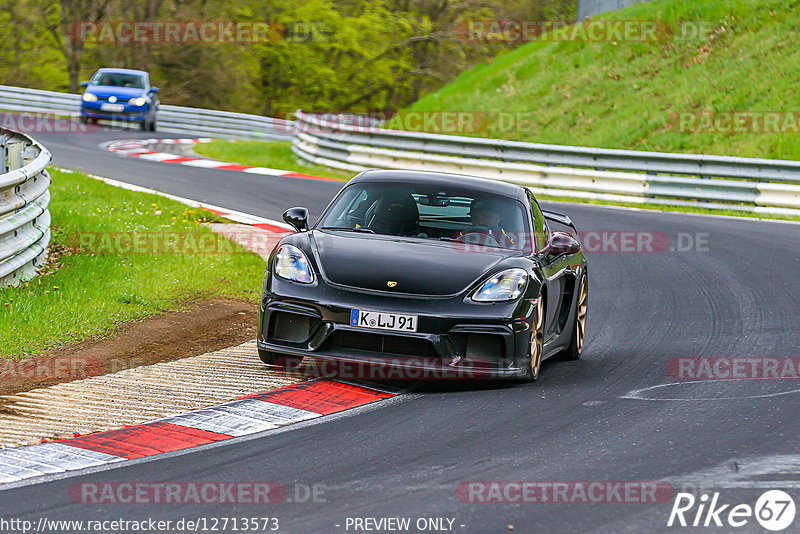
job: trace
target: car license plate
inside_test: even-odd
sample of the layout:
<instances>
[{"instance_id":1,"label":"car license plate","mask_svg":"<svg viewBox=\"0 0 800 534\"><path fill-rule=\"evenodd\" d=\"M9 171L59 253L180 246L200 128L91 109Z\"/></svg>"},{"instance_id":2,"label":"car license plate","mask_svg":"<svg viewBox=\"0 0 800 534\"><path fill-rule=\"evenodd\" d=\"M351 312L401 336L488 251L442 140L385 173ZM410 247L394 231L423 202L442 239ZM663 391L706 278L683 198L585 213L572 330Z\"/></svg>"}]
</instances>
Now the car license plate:
<instances>
[{"instance_id":1,"label":"car license plate","mask_svg":"<svg viewBox=\"0 0 800 534\"><path fill-rule=\"evenodd\" d=\"M418 316L414 315L407 315L391 313L352 309L350 322L351 326L370 328L408 332L416 332Z\"/></svg>"},{"instance_id":2,"label":"car license plate","mask_svg":"<svg viewBox=\"0 0 800 534\"><path fill-rule=\"evenodd\" d=\"M102 108L100 109L104 111L115 112L120 112L124 110L124 105L120 104L102 103L100 107Z\"/></svg>"}]
</instances>

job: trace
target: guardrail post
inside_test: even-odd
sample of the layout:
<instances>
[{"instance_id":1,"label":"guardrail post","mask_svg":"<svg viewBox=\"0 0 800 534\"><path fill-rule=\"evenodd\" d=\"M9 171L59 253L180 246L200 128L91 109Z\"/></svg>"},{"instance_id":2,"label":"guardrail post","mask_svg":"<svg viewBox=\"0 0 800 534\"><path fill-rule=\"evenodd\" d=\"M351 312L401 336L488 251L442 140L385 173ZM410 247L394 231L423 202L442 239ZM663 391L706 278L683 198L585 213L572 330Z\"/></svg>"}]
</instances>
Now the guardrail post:
<instances>
[{"instance_id":1,"label":"guardrail post","mask_svg":"<svg viewBox=\"0 0 800 534\"><path fill-rule=\"evenodd\" d=\"M22 167L22 161L21 157L22 147L22 143L18 142L12 143L6 143L6 151L7 163L8 171L12 171Z\"/></svg>"},{"instance_id":2,"label":"guardrail post","mask_svg":"<svg viewBox=\"0 0 800 534\"><path fill-rule=\"evenodd\" d=\"M4 134L0 136L0 174L4 174L8 171L6 142L10 139L10 135Z\"/></svg>"},{"instance_id":3,"label":"guardrail post","mask_svg":"<svg viewBox=\"0 0 800 534\"><path fill-rule=\"evenodd\" d=\"M21 153L20 157L21 161L21 166L26 165L35 159L38 154L36 147L32 145L28 145Z\"/></svg>"}]
</instances>

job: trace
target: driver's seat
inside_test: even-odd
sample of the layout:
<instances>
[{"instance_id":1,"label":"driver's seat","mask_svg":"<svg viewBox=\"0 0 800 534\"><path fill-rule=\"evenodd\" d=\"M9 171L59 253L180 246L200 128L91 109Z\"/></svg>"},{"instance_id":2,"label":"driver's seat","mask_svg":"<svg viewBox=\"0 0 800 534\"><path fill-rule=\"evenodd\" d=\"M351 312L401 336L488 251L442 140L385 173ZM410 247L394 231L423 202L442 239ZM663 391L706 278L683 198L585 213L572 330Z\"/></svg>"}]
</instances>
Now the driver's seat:
<instances>
[{"instance_id":1,"label":"driver's seat","mask_svg":"<svg viewBox=\"0 0 800 534\"><path fill-rule=\"evenodd\" d=\"M368 228L379 234L402 236L415 235L420 234L419 213L416 202L411 194L407 192L397 192L388 194L379 200Z\"/></svg>"}]
</instances>

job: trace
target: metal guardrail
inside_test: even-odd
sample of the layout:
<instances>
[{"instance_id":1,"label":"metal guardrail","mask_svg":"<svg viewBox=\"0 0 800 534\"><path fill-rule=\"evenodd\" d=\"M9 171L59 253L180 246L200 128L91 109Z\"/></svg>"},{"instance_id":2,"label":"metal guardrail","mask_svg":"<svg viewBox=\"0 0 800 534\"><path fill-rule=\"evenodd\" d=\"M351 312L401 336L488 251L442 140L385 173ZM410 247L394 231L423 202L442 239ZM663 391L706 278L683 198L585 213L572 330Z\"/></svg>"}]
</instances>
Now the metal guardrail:
<instances>
[{"instance_id":1,"label":"metal guardrail","mask_svg":"<svg viewBox=\"0 0 800 534\"><path fill-rule=\"evenodd\" d=\"M291 139L292 121L249 114L219 111L199 108L165 105L161 104L158 111L157 128L161 131L201 136L279 140ZM0 110L34 113L43 113L68 116L78 119L81 99L80 95L15 87L0 85Z\"/></svg>"},{"instance_id":2,"label":"metal guardrail","mask_svg":"<svg viewBox=\"0 0 800 534\"><path fill-rule=\"evenodd\" d=\"M795 161L575 147L393 130L329 122L298 110L294 124L293 151L302 158L315 163L353 171L375 168L397 168L462 173L514 182L529 186L535 193L566 197L724 209L776 215L800 215L800 162Z\"/></svg>"},{"instance_id":3,"label":"metal guardrail","mask_svg":"<svg viewBox=\"0 0 800 534\"><path fill-rule=\"evenodd\" d=\"M47 259L47 249L50 239L49 187L51 180L46 168L51 160L51 154L31 137L0 128L0 287L17 284L34 277Z\"/></svg>"}]
</instances>

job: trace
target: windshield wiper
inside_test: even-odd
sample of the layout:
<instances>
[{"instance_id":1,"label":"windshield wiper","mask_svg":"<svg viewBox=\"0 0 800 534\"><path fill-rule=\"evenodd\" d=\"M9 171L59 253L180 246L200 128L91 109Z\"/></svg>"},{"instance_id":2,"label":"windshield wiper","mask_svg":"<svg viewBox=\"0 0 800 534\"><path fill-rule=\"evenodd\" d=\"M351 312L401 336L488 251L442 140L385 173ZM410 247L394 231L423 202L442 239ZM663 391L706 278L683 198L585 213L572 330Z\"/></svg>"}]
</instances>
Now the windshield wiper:
<instances>
[{"instance_id":1,"label":"windshield wiper","mask_svg":"<svg viewBox=\"0 0 800 534\"><path fill-rule=\"evenodd\" d=\"M356 228L345 227L329 226L321 227L322 230L330 230L345 231L374 234L375 233L372 229L362 227Z\"/></svg>"}]
</instances>

